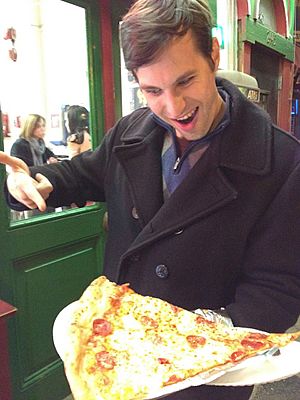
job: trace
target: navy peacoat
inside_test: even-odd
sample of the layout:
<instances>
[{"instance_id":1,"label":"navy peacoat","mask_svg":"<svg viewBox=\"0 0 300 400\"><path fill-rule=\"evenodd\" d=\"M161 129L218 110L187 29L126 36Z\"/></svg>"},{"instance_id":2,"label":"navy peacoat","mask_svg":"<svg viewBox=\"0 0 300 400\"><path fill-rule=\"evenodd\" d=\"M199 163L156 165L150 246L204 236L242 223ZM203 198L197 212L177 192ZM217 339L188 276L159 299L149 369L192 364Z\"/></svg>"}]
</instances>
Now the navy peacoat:
<instances>
[{"instance_id":1,"label":"navy peacoat","mask_svg":"<svg viewBox=\"0 0 300 400\"><path fill-rule=\"evenodd\" d=\"M223 79L218 79L217 84L225 89L231 96L231 121L222 134L214 138L206 151L171 197L164 202L162 191L161 153L164 131L153 119L149 108L142 108L121 119L105 137L103 142L94 152L82 154L72 160L53 165L32 168L32 175L39 171L49 178L54 187L47 204L51 206L67 205L73 202L82 205L88 200L107 202L109 226L105 257L104 275L118 283L129 282L132 288L141 294L156 296L190 310L200 307L214 309L224 307L236 325L276 332L283 332L296 321L300 310L300 144L296 139L272 124L268 115L260 108L247 100L234 85ZM241 389L240 395L227 389L212 389L205 395L206 388L183 392L171 399L215 399L222 398L239 400L248 398L251 389Z\"/></svg>"}]
</instances>

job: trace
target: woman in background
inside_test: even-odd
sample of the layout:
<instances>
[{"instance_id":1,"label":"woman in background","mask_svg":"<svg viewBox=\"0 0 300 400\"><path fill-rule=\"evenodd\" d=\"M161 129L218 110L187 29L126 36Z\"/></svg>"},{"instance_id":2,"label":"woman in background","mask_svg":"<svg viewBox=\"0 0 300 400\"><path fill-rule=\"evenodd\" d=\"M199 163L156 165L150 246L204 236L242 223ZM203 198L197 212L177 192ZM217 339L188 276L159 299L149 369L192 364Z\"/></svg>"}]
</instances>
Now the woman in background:
<instances>
[{"instance_id":1,"label":"woman in background","mask_svg":"<svg viewBox=\"0 0 300 400\"><path fill-rule=\"evenodd\" d=\"M89 131L89 112L85 107L77 105L73 105L69 107L67 112L66 127L69 134L67 141L67 145L69 150L70 158L83 152L91 149L91 137Z\"/></svg>"},{"instance_id":2,"label":"woman in background","mask_svg":"<svg viewBox=\"0 0 300 400\"><path fill-rule=\"evenodd\" d=\"M49 164L58 162L58 161L55 155L45 144L44 138L46 130L46 122L45 118L38 114L29 114L22 125L21 132L18 139L14 143L11 148L10 155L20 158L30 167L49 163ZM29 210L21 212L11 210L11 217L12 221L17 220L26 219L41 214L40 210L34 209L36 210ZM48 206L44 213L50 213L55 211L55 208Z\"/></svg>"},{"instance_id":3,"label":"woman in background","mask_svg":"<svg viewBox=\"0 0 300 400\"><path fill-rule=\"evenodd\" d=\"M29 114L24 123L21 130L20 137L15 142L12 146L11 151L10 150L11 155L22 159L28 166L34 166L41 165L47 163L54 163L58 161L55 155L50 149L46 147L44 139L45 134L46 122L45 118L40 115L36 114Z\"/></svg>"}]
</instances>

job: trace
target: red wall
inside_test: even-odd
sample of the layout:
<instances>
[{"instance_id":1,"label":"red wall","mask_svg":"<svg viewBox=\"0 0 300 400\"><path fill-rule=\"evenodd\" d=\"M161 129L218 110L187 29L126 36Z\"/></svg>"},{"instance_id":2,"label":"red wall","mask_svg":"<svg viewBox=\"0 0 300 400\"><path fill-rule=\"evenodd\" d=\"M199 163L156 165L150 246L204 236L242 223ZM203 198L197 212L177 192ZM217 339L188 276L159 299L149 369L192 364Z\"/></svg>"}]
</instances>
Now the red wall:
<instances>
[{"instance_id":1,"label":"red wall","mask_svg":"<svg viewBox=\"0 0 300 400\"><path fill-rule=\"evenodd\" d=\"M99 17L100 25L101 39L100 39L102 55L103 56L101 61L102 65L103 79L103 92L105 95L103 99L104 103L104 107L105 129L106 131L115 124L115 119L114 89L113 57L112 48L112 38L111 15L111 11L110 0L99 0L100 6L100 19Z\"/></svg>"}]
</instances>

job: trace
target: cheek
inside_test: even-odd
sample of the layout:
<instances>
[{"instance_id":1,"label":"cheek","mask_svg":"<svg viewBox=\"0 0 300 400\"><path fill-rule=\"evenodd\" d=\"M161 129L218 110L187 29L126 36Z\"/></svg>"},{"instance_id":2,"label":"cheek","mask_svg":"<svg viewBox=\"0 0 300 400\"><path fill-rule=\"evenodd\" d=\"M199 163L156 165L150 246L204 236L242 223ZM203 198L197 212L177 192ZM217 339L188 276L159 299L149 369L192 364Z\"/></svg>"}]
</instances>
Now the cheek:
<instances>
[{"instance_id":1,"label":"cheek","mask_svg":"<svg viewBox=\"0 0 300 400\"><path fill-rule=\"evenodd\" d=\"M44 131L40 129L39 129L35 131L34 136L38 138L42 138L44 135Z\"/></svg>"},{"instance_id":2,"label":"cheek","mask_svg":"<svg viewBox=\"0 0 300 400\"><path fill-rule=\"evenodd\" d=\"M146 101L148 106L154 113L159 115L161 112L163 108L163 102L161 98L157 97L158 98L151 96L147 97L145 96Z\"/></svg>"}]
</instances>

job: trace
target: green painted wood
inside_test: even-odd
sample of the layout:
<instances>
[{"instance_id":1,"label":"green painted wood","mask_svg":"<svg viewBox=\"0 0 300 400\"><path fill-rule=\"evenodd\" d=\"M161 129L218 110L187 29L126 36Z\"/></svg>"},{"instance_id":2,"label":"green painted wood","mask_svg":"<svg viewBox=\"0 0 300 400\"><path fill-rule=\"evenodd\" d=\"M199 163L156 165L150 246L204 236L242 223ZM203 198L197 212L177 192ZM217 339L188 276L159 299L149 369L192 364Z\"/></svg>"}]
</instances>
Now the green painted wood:
<instances>
[{"instance_id":1,"label":"green painted wood","mask_svg":"<svg viewBox=\"0 0 300 400\"><path fill-rule=\"evenodd\" d=\"M214 23L216 23L217 19L217 0L208 0L208 3L210 7L212 14L213 15Z\"/></svg>"},{"instance_id":2,"label":"green painted wood","mask_svg":"<svg viewBox=\"0 0 300 400\"><path fill-rule=\"evenodd\" d=\"M295 24L294 25L295 17L295 9L296 7L295 0L285 0L286 7L288 11L289 19L290 23L289 24L289 33L292 38L294 36Z\"/></svg>"},{"instance_id":3,"label":"green painted wood","mask_svg":"<svg viewBox=\"0 0 300 400\"><path fill-rule=\"evenodd\" d=\"M35 221L28 220L15 223L12 227L8 229L6 236L8 240L8 245L15 258L23 257L26 254L35 253L37 248L41 251L48 249L51 242L51 247L60 247L81 240L81 238L92 237L99 234L99 231L102 227L102 218L105 209L104 206L97 206L90 209L87 207L81 210L79 209L70 210L63 212L59 212L58 215L54 214L43 219L43 217L37 217Z\"/></svg>"},{"instance_id":4,"label":"green painted wood","mask_svg":"<svg viewBox=\"0 0 300 400\"><path fill-rule=\"evenodd\" d=\"M126 12L129 8L132 3L132 0L115 0L111 3L112 25L112 38L113 54L113 58L115 89L116 96L115 97L115 110L116 118L119 119L122 115L122 101L121 80L121 76L120 72L121 68L120 52L119 35L119 23L122 17Z\"/></svg>"},{"instance_id":5,"label":"green painted wood","mask_svg":"<svg viewBox=\"0 0 300 400\"><path fill-rule=\"evenodd\" d=\"M256 42L261 44L275 51L284 56L289 60L293 62L294 60L294 44L292 39L287 39L275 32L269 29L260 23L256 21L254 21L248 17L246 20L246 29L244 34L242 38L243 41L248 41L252 43Z\"/></svg>"},{"instance_id":6,"label":"green painted wood","mask_svg":"<svg viewBox=\"0 0 300 400\"><path fill-rule=\"evenodd\" d=\"M0 298L16 306L19 311L8 321L9 333L9 349L12 380L13 400L63 400L70 392L61 362L54 348L52 340L52 328L55 317L64 306L79 298L82 292L91 281L102 273L102 263L105 235L102 230L102 222L105 206L102 204L50 214L10 224L10 212L7 207L1 189L0 194ZM99 38L99 2L90 0L66 0L67 2L85 8L86 12L88 48L91 124L93 146L97 145L102 139L104 132L103 103ZM0 166L0 185L2 188L6 174L4 166ZM3 149L3 141L2 128L0 123L0 148Z\"/></svg>"},{"instance_id":7,"label":"green painted wood","mask_svg":"<svg viewBox=\"0 0 300 400\"><path fill-rule=\"evenodd\" d=\"M247 40L252 43L257 42L274 50L286 57L289 60L293 62L294 60L294 45L293 41L294 29L295 9L295 0L284 0L285 5L287 13L289 19L288 34L290 34L290 38L286 38L271 30L253 19L256 7L257 7L257 0L250 0L251 15L247 19L246 33L243 40Z\"/></svg>"},{"instance_id":8,"label":"green painted wood","mask_svg":"<svg viewBox=\"0 0 300 400\"><path fill-rule=\"evenodd\" d=\"M58 249L24 258L14 262L13 266L15 278L15 298L19 308L16 322L19 336L23 339L17 341L18 353L18 362L21 373L20 379L21 389L30 391L32 386L42 380L45 373L52 373L61 368L61 364L58 358L52 342L52 329L55 318L61 309L72 301L77 300L83 291L99 272L97 266L97 248L95 238Z\"/></svg>"}]
</instances>

